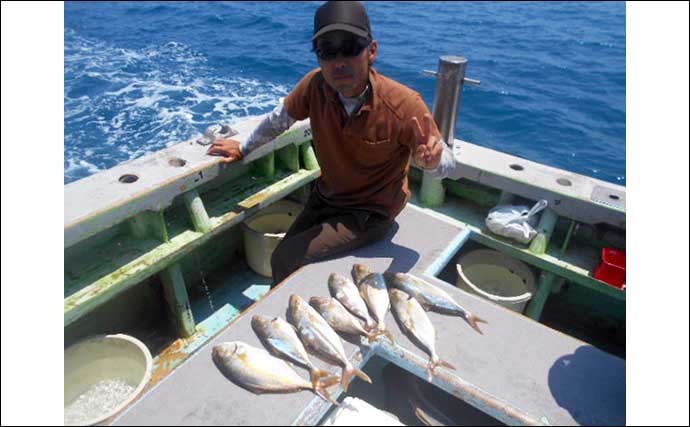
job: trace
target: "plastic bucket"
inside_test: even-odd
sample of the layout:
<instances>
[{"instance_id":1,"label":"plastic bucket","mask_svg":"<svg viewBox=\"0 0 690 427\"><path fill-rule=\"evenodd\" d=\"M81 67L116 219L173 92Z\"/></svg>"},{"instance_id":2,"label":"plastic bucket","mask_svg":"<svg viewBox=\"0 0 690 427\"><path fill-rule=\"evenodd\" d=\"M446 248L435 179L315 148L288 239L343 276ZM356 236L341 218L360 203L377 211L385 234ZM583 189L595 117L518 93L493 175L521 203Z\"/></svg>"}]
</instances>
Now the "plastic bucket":
<instances>
[{"instance_id":1,"label":"plastic bucket","mask_svg":"<svg viewBox=\"0 0 690 427\"><path fill-rule=\"evenodd\" d=\"M494 250L481 249L470 252L459 257L457 266L458 276L457 286L468 292L476 294L507 308L522 314L526 305L536 291L534 274L528 266L520 261Z\"/></svg>"},{"instance_id":2,"label":"plastic bucket","mask_svg":"<svg viewBox=\"0 0 690 427\"><path fill-rule=\"evenodd\" d=\"M100 423L116 414L134 400L141 392L150 379L152 364L152 358L146 346L137 339L127 335L119 334L115 335L100 335L83 340L65 350L64 357L64 391L65 425L91 425Z\"/></svg>"},{"instance_id":3,"label":"plastic bucket","mask_svg":"<svg viewBox=\"0 0 690 427\"><path fill-rule=\"evenodd\" d=\"M262 211L242 224L245 254L247 262L251 269L261 276L272 277L272 271L270 261L273 252L295 220L303 209L302 205L286 200L280 200Z\"/></svg>"}]
</instances>

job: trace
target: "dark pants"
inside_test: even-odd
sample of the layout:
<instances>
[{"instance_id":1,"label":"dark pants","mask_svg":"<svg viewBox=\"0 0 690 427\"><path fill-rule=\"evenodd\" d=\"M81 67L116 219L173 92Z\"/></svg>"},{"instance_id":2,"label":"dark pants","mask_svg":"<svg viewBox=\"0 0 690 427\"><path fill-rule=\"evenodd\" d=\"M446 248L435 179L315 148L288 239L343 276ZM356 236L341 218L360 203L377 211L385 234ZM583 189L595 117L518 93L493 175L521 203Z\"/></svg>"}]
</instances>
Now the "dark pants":
<instances>
[{"instance_id":1,"label":"dark pants","mask_svg":"<svg viewBox=\"0 0 690 427\"><path fill-rule=\"evenodd\" d=\"M350 210L334 207L327 204L313 191L303 211L295 221L273 253L271 260L274 287L292 273L302 266L321 259L368 245L382 239L392 227L394 221L389 219L382 214L360 210Z\"/></svg>"}]
</instances>

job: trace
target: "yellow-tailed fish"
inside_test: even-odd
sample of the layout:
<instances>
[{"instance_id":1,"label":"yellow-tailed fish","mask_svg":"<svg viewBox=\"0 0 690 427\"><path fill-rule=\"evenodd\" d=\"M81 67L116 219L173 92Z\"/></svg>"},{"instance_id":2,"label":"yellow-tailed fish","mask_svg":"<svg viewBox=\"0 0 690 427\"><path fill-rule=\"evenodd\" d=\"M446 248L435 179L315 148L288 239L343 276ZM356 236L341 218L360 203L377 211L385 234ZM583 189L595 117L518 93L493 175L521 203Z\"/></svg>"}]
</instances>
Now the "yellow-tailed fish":
<instances>
[{"instance_id":1,"label":"yellow-tailed fish","mask_svg":"<svg viewBox=\"0 0 690 427\"><path fill-rule=\"evenodd\" d=\"M213 347L212 357L216 365L224 375L237 384L257 394L266 393L288 393L303 390L311 390L320 397L332 403L337 405L325 388L337 384L337 378L328 382L322 382L314 384L302 378L284 361L271 355L266 351L238 341L221 343Z\"/></svg>"},{"instance_id":2,"label":"yellow-tailed fish","mask_svg":"<svg viewBox=\"0 0 690 427\"><path fill-rule=\"evenodd\" d=\"M365 321L364 329L370 331L376 327L376 323L369 314L365 303L359 294L357 286L349 279L333 272L329 277L328 283L330 294L340 302L346 308L352 313Z\"/></svg>"},{"instance_id":3,"label":"yellow-tailed fish","mask_svg":"<svg viewBox=\"0 0 690 427\"><path fill-rule=\"evenodd\" d=\"M329 376L328 372L317 368L311 361L294 327L280 317L271 318L261 315L253 315L251 322L252 328L268 350L275 355L284 357L291 361L308 368L309 370L312 383L315 386L320 379Z\"/></svg>"},{"instance_id":4,"label":"yellow-tailed fish","mask_svg":"<svg viewBox=\"0 0 690 427\"><path fill-rule=\"evenodd\" d=\"M335 331L356 335L361 335L367 337L369 342L373 342L380 333L367 331L358 319L353 316L337 299L326 297L312 297L309 301L310 305L316 309L326 321Z\"/></svg>"},{"instance_id":5,"label":"yellow-tailed fish","mask_svg":"<svg viewBox=\"0 0 690 427\"><path fill-rule=\"evenodd\" d=\"M371 379L363 372L352 365L347 358L341 339L337 334L319 314L305 301L297 295L291 295L289 302L289 312L290 316L289 320L296 329L302 341L306 348L320 355L328 362L339 365L343 367L342 376L342 385L344 390L347 390L354 374L371 384Z\"/></svg>"},{"instance_id":6,"label":"yellow-tailed fish","mask_svg":"<svg viewBox=\"0 0 690 427\"><path fill-rule=\"evenodd\" d=\"M437 287L421 279L410 274L402 273L384 273L388 286L402 290L417 299L420 304L427 309L447 314L457 315L463 317L469 324L474 329L482 335L482 331L478 328L478 323L487 323L486 321L473 314L458 304L448 293Z\"/></svg>"},{"instance_id":7,"label":"yellow-tailed fish","mask_svg":"<svg viewBox=\"0 0 690 427\"><path fill-rule=\"evenodd\" d=\"M358 287L360 295L365 302L370 312L377 323L377 330L386 335L393 343L393 337L387 330L385 323L385 317L390 307L390 301L386 286L385 280L382 274L371 272L368 267L361 264L355 264L352 270L352 274L355 279Z\"/></svg>"},{"instance_id":8,"label":"yellow-tailed fish","mask_svg":"<svg viewBox=\"0 0 690 427\"><path fill-rule=\"evenodd\" d=\"M420 304L415 298L400 290L394 288L390 290L393 311L403 328L414 337L430 356L430 360L428 366L429 380L434 372L437 366L444 366L452 369L456 369L452 365L440 359L435 349L436 331L431 321L425 311Z\"/></svg>"}]
</instances>

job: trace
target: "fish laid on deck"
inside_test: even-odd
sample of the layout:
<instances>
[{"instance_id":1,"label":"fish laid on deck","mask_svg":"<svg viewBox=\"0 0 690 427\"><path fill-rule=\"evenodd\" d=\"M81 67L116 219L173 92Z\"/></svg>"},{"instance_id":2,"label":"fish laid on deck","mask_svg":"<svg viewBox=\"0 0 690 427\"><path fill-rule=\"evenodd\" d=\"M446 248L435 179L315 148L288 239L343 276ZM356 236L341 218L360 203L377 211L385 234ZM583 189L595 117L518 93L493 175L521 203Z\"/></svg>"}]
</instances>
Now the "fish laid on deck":
<instances>
[{"instance_id":1,"label":"fish laid on deck","mask_svg":"<svg viewBox=\"0 0 690 427\"><path fill-rule=\"evenodd\" d=\"M343 367L342 377L342 386L346 392L354 374L371 384L371 379L363 372L351 364L346 355L341 339L326 321L305 301L297 295L291 295L289 302L289 307L290 321L297 330L300 337L306 348L322 356L325 360Z\"/></svg>"},{"instance_id":2,"label":"fish laid on deck","mask_svg":"<svg viewBox=\"0 0 690 427\"><path fill-rule=\"evenodd\" d=\"M368 266L361 264L354 264L351 272L355 285L359 286L359 284L363 278L372 273L372 272Z\"/></svg>"},{"instance_id":3,"label":"fish laid on deck","mask_svg":"<svg viewBox=\"0 0 690 427\"><path fill-rule=\"evenodd\" d=\"M361 264L354 264L352 271L352 275L356 282L361 296L365 302L377 324L378 331L385 333L388 338L393 342L392 334L388 333L385 324L385 316L390 306L390 301L386 286L385 280L382 274L371 272L369 268Z\"/></svg>"},{"instance_id":4,"label":"fish laid on deck","mask_svg":"<svg viewBox=\"0 0 690 427\"><path fill-rule=\"evenodd\" d=\"M328 279L328 283L330 294L340 302L346 308L352 313L365 321L365 329L370 331L376 327L376 323L369 314L366 304L359 294L358 288L352 281L345 277L336 273L331 273Z\"/></svg>"},{"instance_id":5,"label":"fish laid on deck","mask_svg":"<svg viewBox=\"0 0 690 427\"><path fill-rule=\"evenodd\" d=\"M226 377L241 386L255 393L288 393L303 390L311 390L317 395L333 404L337 404L327 392L326 388L338 383L338 378L313 384L300 377L286 362L271 355L267 351L254 347L242 342L235 341L222 343L213 347L212 357L217 366Z\"/></svg>"},{"instance_id":6,"label":"fish laid on deck","mask_svg":"<svg viewBox=\"0 0 690 427\"><path fill-rule=\"evenodd\" d=\"M383 332L371 332L366 330L358 319L352 314L335 298L321 297L312 297L309 302L311 306L315 308L333 329L338 332L356 335L361 335L367 337L370 343L374 341Z\"/></svg>"},{"instance_id":7,"label":"fish laid on deck","mask_svg":"<svg viewBox=\"0 0 690 427\"><path fill-rule=\"evenodd\" d=\"M291 361L308 368L310 372L312 384L316 387L318 381L323 378L329 376L328 372L317 368L311 361L306 351L293 326L283 319L279 317L271 318L261 315L253 315L251 322L251 326L264 345L274 354L278 356L284 357Z\"/></svg>"},{"instance_id":8,"label":"fish laid on deck","mask_svg":"<svg viewBox=\"0 0 690 427\"><path fill-rule=\"evenodd\" d=\"M400 322L401 326L414 337L430 356L430 361L428 365L429 381L437 366L444 366L448 368L455 369L455 367L440 359L435 349L436 331L431 321L425 311L417 300L413 297L398 289L391 288L390 292L393 311Z\"/></svg>"},{"instance_id":9,"label":"fish laid on deck","mask_svg":"<svg viewBox=\"0 0 690 427\"><path fill-rule=\"evenodd\" d=\"M461 306L446 292L436 286L429 283L410 274L404 273L383 273L389 287L399 289L414 297L424 308L446 314L451 314L463 317L470 325L474 329L482 335L482 331L478 328L478 323L487 323L486 321L473 314Z\"/></svg>"}]
</instances>

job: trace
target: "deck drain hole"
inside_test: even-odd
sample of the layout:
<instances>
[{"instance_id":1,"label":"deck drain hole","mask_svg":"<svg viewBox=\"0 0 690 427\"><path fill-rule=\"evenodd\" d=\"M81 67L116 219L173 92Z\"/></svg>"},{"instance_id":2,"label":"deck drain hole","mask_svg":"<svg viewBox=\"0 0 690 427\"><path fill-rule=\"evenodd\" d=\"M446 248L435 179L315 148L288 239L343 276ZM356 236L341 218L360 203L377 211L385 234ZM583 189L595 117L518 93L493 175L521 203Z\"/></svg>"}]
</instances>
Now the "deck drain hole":
<instances>
[{"instance_id":1,"label":"deck drain hole","mask_svg":"<svg viewBox=\"0 0 690 427\"><path fill-rule=\"evenodd\" d=\"M120 177L119 180L122 183L132 183L137 181L138 180L138 176L131 174L125 174Z\"/></svg>"},{"instance_id":2,"label":"deck drain hole","mask_svg":"<svg viewBox=\"0 0 690 427\"><path fill-rule=\"evenodd\" d=\"M616 195L610 194L609 197L614 200L619 200L620 198L620 197Z\"/></svg>"},{"instance_id":3,"label":"deck drain hole","mask_svg":"<svg viewBox=\"0 0 690 427\"><path fill-rule=\"evenodd\" d=\"M514 170L519 171L525 170L524 169L524 167L518 164L511 164L509 167Z\"/></svg>"},{"instance_id":4,"label":"deck drain hole","mask_svg":"<svg viewBox=\"0 0 690 427\"><path fill-rule=\"evenodd\" d=\"M573 183L569 180L565 178L558 178L557 181L557 183L563 186L571 186L572 184Z\"/></svg>"},{"instance_id":5,"label":"deck drain hole","mask_svg":"<svg viewBox=\"0 0 690 427\"><path fill-rule=\"evenodd\" d=\"M171 158L168 163L172 166L177 167L181 167L186 165L186 160L179 158Z\"/></svg>"}]
</instances>

